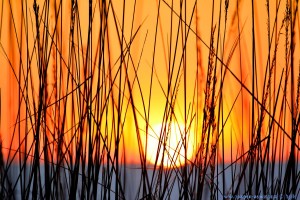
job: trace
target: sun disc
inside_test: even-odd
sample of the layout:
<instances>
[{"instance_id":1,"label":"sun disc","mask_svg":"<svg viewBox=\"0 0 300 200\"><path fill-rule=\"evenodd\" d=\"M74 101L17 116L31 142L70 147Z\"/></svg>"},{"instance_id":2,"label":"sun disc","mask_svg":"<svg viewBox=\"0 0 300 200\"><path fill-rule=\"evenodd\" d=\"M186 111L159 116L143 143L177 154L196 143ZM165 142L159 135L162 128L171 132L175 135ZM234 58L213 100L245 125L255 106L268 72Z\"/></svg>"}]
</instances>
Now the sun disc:
<instances>
[{"instance_id":1,"label":"sun disc","mask_svg":"<svg viewBox=\"0 0 300 200\"><path fill-rule=\"evenodd\" d=\"M193 155L193 139L194 135L190 130L185 133L185 129L183 124L174 123L157 124L148 130L147 144L146 148L148 162L152 164L156 164L159 166L163 165L163 167L167 168L180 167L186 163L185 156L187 159L187 161L191 159Z\"/></svg>"}]
</instances>

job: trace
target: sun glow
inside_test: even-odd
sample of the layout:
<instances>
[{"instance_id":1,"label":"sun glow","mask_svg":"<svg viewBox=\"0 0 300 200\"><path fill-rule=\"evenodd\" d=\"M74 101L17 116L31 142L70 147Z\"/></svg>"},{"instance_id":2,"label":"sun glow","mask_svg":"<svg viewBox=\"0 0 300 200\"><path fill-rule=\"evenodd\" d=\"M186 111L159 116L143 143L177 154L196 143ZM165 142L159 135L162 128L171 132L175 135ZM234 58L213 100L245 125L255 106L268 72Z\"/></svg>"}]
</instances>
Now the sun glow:
<instances>
[{"instance_id":1,"label":"sun glow","mask_svg":"<svg viewBox=\"0 0 300 200\"><path fill-rule=\"evenodd\" d=\"M179 167L183 165L187 162L188 165L190 159L192 159L194 146L194 133L188 130L185 130L185 125L172 122L171 123L157 124L151 128L148 129L147 145L146 147L147 159L149 163L154 164L156 163L159 166L163 165L163 167L168 168Z\"/></svg>"}]
</instances>

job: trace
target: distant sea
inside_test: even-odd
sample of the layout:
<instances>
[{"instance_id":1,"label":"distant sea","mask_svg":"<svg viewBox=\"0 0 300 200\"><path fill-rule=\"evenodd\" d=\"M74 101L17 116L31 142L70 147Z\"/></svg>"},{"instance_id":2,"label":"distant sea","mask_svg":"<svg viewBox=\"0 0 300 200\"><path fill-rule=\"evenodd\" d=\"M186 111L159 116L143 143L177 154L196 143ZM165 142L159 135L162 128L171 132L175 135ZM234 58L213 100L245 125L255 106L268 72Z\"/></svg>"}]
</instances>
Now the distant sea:
<instances>
[{"instance_id":1,"label":"distant sea","mask_svg":"<svg viewBox=\"0 0 300 200\"><path fill-rule=\"evenodd\" d=\"M255 185L259 179L255 178L256 168L260 173L263 167L261 166L254 165L252 173L252 177L250 178L251 172L248 164L244 173L243 181L239 181L239 176L243 171L244 165L238 163L231 166L227 165L224 166L220 165L215 170L215 176L214 183L217 190L216 199L256 199L298 199L300 196L291 194L287 195L283 194L273 193L272 188L281 187L283 184L287 164L274 163L273 170L270 162L268 170L264 166L264 176L267 177L267 187L263 187L264 184L261 182L259 188ZM126 165L125 168L126 175L122 174L121 178L125 185L125 198L130 200L142 198L142 195L137 196L138 191L142 175L142 171L138 165ZM181 178L177 176L174 169L169 169L169 180L175 184L168 184L168 189L169 195L165 195L163 199L178 199L179 195L179 190ZM9 179L13 186L15 185L14 195L15 199L21 199L20 182L19 173L20 175L20 167L16 164L12 164L8 172ZM210 172L208 168L202 199L210 199L210 189L209 185L210 181ZM66 168L61 168L60 172L62 176L61 180L67 185L70 178L70 171ZM157 181L158 175L158 171L154 172L150 166L147 172L150 183L153 177L154 183ZM101 193L104 187L102 182L103 178L101 172L98 179L98 199L101 199ZM112 175L110 198L115 200L115 195L114 191L116 181L116 177ZM41 184L45 186L45 180L44 176L45 170L43 165L40 166ZM80 190L82 186L82 174L79 175L77 197L80 198ZM198 177L193 173L190 180L194 182ZM251 178L252 178L252 193L247 192L250 184L251 184ZM68 187L64 187L67 200L69 194ZM27 177L28 178L30 170L30 166L27 166ZM163 174L161 183L164 184L166 178ZM299 163L296 170L299 176L300 168ZM239 188L235 194L233 194L238 184ZM153 194L157 185L153 184ZM300 192L300 184L299 184L296 191ZM223 185L223 175L225 178L225 185ZM222 171L224 167L226 169L224 175ZM223 195L223 186L226 192ZM124 170L124 166L120 167ZM259 194L255 192L259 190ZM32 184L31 186L31 192L32 190ZM43 193L45 188L43 187Z\"/></svg>"}]
</instances>

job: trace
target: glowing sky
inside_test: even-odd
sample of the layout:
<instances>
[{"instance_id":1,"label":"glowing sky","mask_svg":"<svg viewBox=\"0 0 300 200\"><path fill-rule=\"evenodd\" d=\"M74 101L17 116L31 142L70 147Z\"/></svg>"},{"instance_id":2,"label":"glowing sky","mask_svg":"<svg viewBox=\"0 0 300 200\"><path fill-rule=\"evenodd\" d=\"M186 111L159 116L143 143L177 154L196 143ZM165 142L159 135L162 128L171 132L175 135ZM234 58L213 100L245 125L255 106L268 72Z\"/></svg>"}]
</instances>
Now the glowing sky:
<instances>
[{"instance_id":1,"label":"glowing sky","mask_svg":"<svg viewBox=\"0 0 300 200\"><path fill-rule=\"evenodd\" d=\"M135 110L141 136L145 138L147 124L144 118L149 115L149 126L157 128L162 123L167 100L165 95L168 88L169 66L174 66L174 75L179 74L178 88L174 76L170 85L173 94L177 94L173 112L178 124L184 124L185 104L189 113L187 118L192 121L191 125L191 133L196 134L191 140L198 144L201 132L202 116L199 114L192 120L193 112L198 109L202 114L209 49L205 46L210 44L211 24L216 27L214 36L216 41L219 26L220 34L219 46L223 45L223 41L225 36L224 48L219 47L218 56L226 62L231 59L229 67L232 73L251 91L252 83L252 18L250 1L230 1L228 12L225 35L225 13L224 2L220 5L217 0L213 9L210 1L199 0L193 13L194 3L188 3L182 14L185 24L177 16L180 12L179 3L174 1L174 13L170 8L172 1L161 1L160 6L158 24L156 33L156 19L158 8L158 1L137 1L135 14L133 19L134 0L126 1L124 24L124 48L130 41L130 36L135 35L130 47L130 57L127 67L134 97ZM0 3L1 13L1 48L0 52L1 72L0 84L1 92L1 138L3 142L3 147L17 149L20 141L25 137L25 122L20 123L20 127L16 127L20 134L13 135L15 123L19 112L18 85L15 76L23 75L27 72L20 70L20 66L28 62L26 40L26 34L28 30L28 46L30 56L33 51L33 38L35 34L35 24L32 2L28 2L28 26L24 27L21 22L22 14L21 4L11 0L11 8L8 0ZM226 121L224 128L224 136L225 160L228 161L240 154L243 148L247 149L249 145L249 134L252 130L251 124L251 96L245 89L241 89L241 85L229 71L225 79L223 91L223 116ZM265 1L255 1L255 46L257 73L255 96L261 101L265 70L268 59L268 42L267 15ZM106 60L111 59L112 74L117 74L121 48L116 29L122 28L123 5L118 1L112 1L116 19L109 11L108 18L108 27L110 47L109 57L106 53ZM69 1L64 1L62 8L62 22L57 25L57 34L63 44L56 44L60 49L60 53L54 53L50 59L49 66L55 65L54 58L62 57L68 62L69 50L70 10L71 6ZM125 153L127 157L127 162L134 163L139 163L137 135L132 107L126 116L123 132ZM285 36L281 34L278 45L276 71L273 75L273 87L275 93L271 95L273 99L280 84L281 71L286 69L285 64ZM99 62L97 44L99 40L99 32L101 27L99 21L100 17L98 4L93 1L94 17L92 33L93 46L90 58L80 58L95 63ZM80 15L80 20L82 44L77 44L76 48L85 51L87 47L88 29L88 1L79 1L78 7ZM295 74L295 81L299 72L299 22L297 14L295 38L296 46L294 54ZM50 5L49 25L48 30L53 31L55 27L55 4L53 0ZM270 31L274 28L276 2L272 1L270 5ZM281 2L278 12L278 31L281 25L285 11L285 2ZM185 62L187 81L184 86L183 69L181 61L182 50L186 50ZM61 93L66 94L73 89L67 86L65 76L59 84L62 89ZM65 131L70 129L79 118L77 113L74 122L70 114L65 125ZM38 80L32 79L33 92L29 89L36 101L38 94ZM49 83L48 90L52 91L54 82L53 70L48 69ZM38 73L35 65L36 57L34 52L31 71L33 77L37 77ZM19 120L26 117L24 100L22 100ZM124 91L124 105L128 104L130 97L127 87ZM92 94L97 94L96 80L101 77L95 76ZM265 133L270 119L266 114L267 119L263 122L263 128ZM113 90L114 95L118 95L118 79ZM284 119L276 112L275 117L281 124ZM285 128L287 134L291 132L290 123L286 123ZM72 113L73 109L68 102L67 107L67 113ZM33 137L28 129L28 145ZM271 53L273 57L275 43L273 38ZM176 42L177 30L180 23L178 44ZM220 82L220 66L219 62L217 78ZM195 101L194 94L198 95L200 106ZM186 44L183 34L189 32ZM152 88L150 88L152 68L153 74ZM285 121L290 121L291 117L287 113ZM71 132L66 134L66 138L71 140ZM108 113L104 118L109 119L113 113ZM50 103L56 100L53 96L49 98ZM201 58L201 63L197 64L197 56ZM136 68L138 80L134 80ZM282 100L282 88L278 98ZM256 116L260 108L255 106ZM41 10L43 1L38 1ZM24 77L20 83L24 88ZM218 24L220 12L221 13L220 26ZM63 63L63 68L65 74L67 69ZM196 50L199 43L201 52ZM268 105L271 111L274 104ZM202 41L197 40L195 32ZM244 147L241 147L241 141L244 141ZM195 126L196 119L200 125ZM108 60L105 64L108 70ZM235 53L230 55L233 48ZM214 19L212 24L212 10ZM236 43L239 37L241 42ZM222 130L222 121L219 126ZM124 59L129 59L127 54ZM194 89L197 82L198 88ZM157 33L157 41L154 40ZM151 98L149 103L150 89ZM29 101L34 102L32 97ZM288 104L292 101L287 99ZM286 144L290 143L285 139ZM97 68L94 73L98 73ZM112 126L107 129L112 130ZM186 99L184 96L186 90ZM282 135L277 137L286 137Z\"/></svg>"}]
</instances>

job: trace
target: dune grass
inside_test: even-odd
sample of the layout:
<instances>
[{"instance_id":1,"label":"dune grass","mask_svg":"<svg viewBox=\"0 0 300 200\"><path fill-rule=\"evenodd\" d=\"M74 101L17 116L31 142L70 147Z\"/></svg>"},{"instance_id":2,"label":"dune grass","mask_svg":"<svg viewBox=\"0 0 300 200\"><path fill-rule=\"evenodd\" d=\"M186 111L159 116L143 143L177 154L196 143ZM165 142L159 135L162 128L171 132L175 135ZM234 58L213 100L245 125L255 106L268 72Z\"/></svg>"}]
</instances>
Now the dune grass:
<instances>
[{"instance_id":1,"label":"dune grass","mask_svg":"<svg viewBox=\"0 0 300 200\"><path fill-rule=\"evenodd\" d=\"M299 198L299 130L300 115L299 24L298 1L265 0L263 9L258 1L247 2L223 0L206 3L191 1L156 0L155 10L144 18L142 7L143 3L133 0L129 2L111 1L89 1L85 4L80 1L21 1L20 5L8 0L0 3L0 42L3 70L2 76L8 76L1 82L0 97L1 152L0 157L0 196L4 199L138 199L250 199ZM171 124L184 125L175 148L170 151ZM156 116L160 116L161 131L155 133L153 127ZM155 150L148 142L149 138L158 140ZM155 163L149 163L149 152L155 152ZM193 149L194 155L189 159L188 154L189 147ZM176 163L179 157L183 159L178 167ZM163 163L166 156L168 161L167 167ZM205 19L200 18L205 10Z\"/></svg>"}]
</instances>

